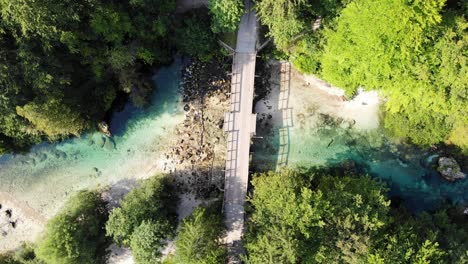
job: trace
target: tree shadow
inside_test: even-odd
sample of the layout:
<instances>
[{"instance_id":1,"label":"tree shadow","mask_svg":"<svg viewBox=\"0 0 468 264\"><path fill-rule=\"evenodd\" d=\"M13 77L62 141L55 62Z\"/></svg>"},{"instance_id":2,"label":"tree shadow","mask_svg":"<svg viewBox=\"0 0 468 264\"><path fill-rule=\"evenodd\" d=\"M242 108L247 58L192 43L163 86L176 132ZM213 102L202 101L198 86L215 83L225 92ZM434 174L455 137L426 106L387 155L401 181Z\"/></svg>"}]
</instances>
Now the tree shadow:
<instances>
[{"instance_id":1,"label":"tree shadow","mask_svg":"<svg viewBox=\"0 0 468 264\"><path fill-rule=\"evenodd\" d=\"M294 126L293 119L293 110L289 103L290 94L291 78L291 64L288 62L281 62L280 77L280 92L278 100L278 111L280 111L281 119L281 123L278 128L278 134L279 144L278 155L276 165L277 170L288 165L289 156L290 148L290 128Z\"/></svg>"},{"instance_id":2,"label":"tree shadow","mask_svg":"<svg viewBox=\"0 0 468 264\"><path fill-rule=\"evenodd\" d=\"M288 165L290 149L290 129L294 127L293 112L293 108L290 104L291 72L291 66L289 62L281 62L272 67L273 74L271 80L271 92L269 96L265 98L263 102L266 108L264 113L257 113L258 118L257 129L257 135L252 146L252 151L254 152L252 164L252 170L258 172L272 170L278 170Z\"/></svg>"}]
</instances>

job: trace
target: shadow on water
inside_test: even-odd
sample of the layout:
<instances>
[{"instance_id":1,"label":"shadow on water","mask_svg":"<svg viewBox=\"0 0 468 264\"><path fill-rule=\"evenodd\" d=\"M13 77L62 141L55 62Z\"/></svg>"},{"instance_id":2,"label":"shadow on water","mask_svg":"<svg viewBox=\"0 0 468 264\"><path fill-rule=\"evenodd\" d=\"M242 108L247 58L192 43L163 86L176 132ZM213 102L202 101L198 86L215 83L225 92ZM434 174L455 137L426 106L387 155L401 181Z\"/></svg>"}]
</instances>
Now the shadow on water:
<instances>
[{"instance_id":1,"label":"shadow on water","mask_svg":"<svg viewBox=\"0 0 468 264\"><path fill-rule=\"evenodd\" d=\"M166 112L171 112L175 108L170 106L171 103L167 101L167 98L179 97L179 83L174 83L175 87L170 87L173 89L162 89L160 87L172 82L172 80L180 80L181 71L189 62L189 60L181 57L176 57L171 65L158 69L152 77L153 90L150 101L151 103L145 107L136 107L131 100L126 103L121 111L115 112L112 115L110 125L110 130L114 136L123 136L134 123L140 119L147 118L153 116L161 115Z\"/></svg>"},{"instance_id":2,"label":"shadow on water","mask_svg":"<svg viewBox=\"0 0 468 264\"><path fill-rule=\"evenodd\" d=\"M339 175L344 172L357 175L369 175L378 179L387 184L389 191L389 197L393 200L400 200L410 210L414 212L434 209L447 202L453 205L467 206L468 200L468 179L458 180L454 182L447 181L440 176L437 170L437 158L441 153L419 148L413 145L392 143L385 135L381 129L367 130L360 130L354 127L354 122L330 116L319 111L317 107L311 106L303 112L295 113L293 123L293 106L289 103L290 89L290 67L284 63L272 69L279 72L273 75L270 81L273 92L258 104L266 104L260 106L258 116L257 125L257 136L254 140L252 147L253 156L251 166L251 170L255 172L261 172L278 169L285 166L300 167L331 167L335 169L333 173ZM462 170L466 173L466 168L462 166ZM274 80L275 75L280 76Z\"/></svg>"},{"instance_id":3,"label":"shadow on water","mask_svg":"<svg viewBox=\"0 0 468 264\"><path fill-rule=\"evenodd\" d=\"M290 129L294 126L293 113L293 109L290 104L291 70L291 66L289 62L282 62L274 67L273 71L277 71L278 80L272 80L273 83L279 91L278 96L270 96L268 100L269 105L266 107L275 110L267 115L264 112L260 117L260 122L257 122L257 136L252 147L254 153L251 167L253 171L258 171L277 170L288 165L290 150ZM271 125L269 121L272 119L278 120L275 125ZM267 153L268 159L259 158L258 153L262 156Z\"/></svg>"},{"instance_id":4,"label":"shadow on water","mask_svg":"<svg viewBox=\"0 0 468 264\"><path fill-rule=\"evenodd\" d=\"M348 151L337 152L333 158L327 159L326 165L335 168L335 174L339 175L341 170L341 174L362 175L369 175L385 183L389 189L388 194L392 201L396 201L400 202L412 212L417 212L436 209L446 203L457 206L464 206L468 201L468 180L466 179L451 182L447 181L440 176L436 169L437 165L436 159L433 159L431 153L413 146L405 145L389 144L384 137L384 143L379 147L373 147L366 135L350 133L345 144L349 147Z\"/></svg>"},{"instance_id":5,"label":"shadow on water","mask_svg":"<svg viewBox=\"0 0 468 264\"><path fill-rule=\"evenodd\" d=\"M289 104L290 93L291 79L291 66L289 62L282 62L280 72L280 92L278 102L278 110L281 116L281 124L278 129L279 147L278 153L277 164L276 168L277 170L288 165L289 154L290 150L290 128L294 126L293 119L293 113L292 108Z\"/></svg>"}]
</instances>

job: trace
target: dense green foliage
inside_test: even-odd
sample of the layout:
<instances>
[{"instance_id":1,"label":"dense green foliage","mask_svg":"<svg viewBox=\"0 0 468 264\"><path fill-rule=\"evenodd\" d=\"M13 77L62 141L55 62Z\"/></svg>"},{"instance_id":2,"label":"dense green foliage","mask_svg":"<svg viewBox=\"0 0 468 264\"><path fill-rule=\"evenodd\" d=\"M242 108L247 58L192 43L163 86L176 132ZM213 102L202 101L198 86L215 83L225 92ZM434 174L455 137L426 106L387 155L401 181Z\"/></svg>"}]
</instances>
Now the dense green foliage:
<instances>
[{"instance_id":1,"label":"dense green foliage","mask_svg":"<svg viewBox=\"0 0 468 264\"><path fill-rule=\"evenodd\" d=\"M160 249L167 238L172 236L175 226L176 208L178 201L170 189L166 178L157 176L143 181L139 187L133 190L125 196L121 203L119 208L115 208L111 213L106 226L107 235L113 238L113 241L119 245L130 246L136 257L138 263L150 263L160 256Z\"/></svg>"},{"instance_id":2,"label":"dense green foliage","mask_svg":"<svg viewBox=\"0 0 468 264\"><path fill-rule=\"evenodd\" d=\"M261 21L268 26L278 48L289 55L291 60L297 68L304 72L317 74L333 84L345 89L348 95L352 96L359 86L369 90L380 90L388 99L385 105L384 126L395 136L410 139L413 143L425 146L445 142L454 144L468 151L468 108L466 107L468 99L468 42L466 8L464 1L431 0L425 1L392 0L376 1L372 0L332 1L258 0L258 8ZM322 17L321 27L314 32L311 25L318 16Z\"/></svg>"},{"instance_id":3,"label":"dense green foliage","mask_svg":"<svg viewBox=\"0 0 468 264\"><path fill-rule=\"evenodd\" d=\"M344 87L351 95L359 85L369 89L381 89L389 98L386 106L385 126L397 136L410 138L415 144L427 145L444 141L454 129L466 129L468 109L466 106L468 94L468 62L467 57L468 39L466 18L449 12L442 16L444 1L437 0L408 2L403 0L397 1L390 0L377 2L362 0L349 4L342 12L335 30L326 32L328 44L325 49L322 60L322 73L324 78L339 86ZM463 144L460 140L454 139L455 143Z\"/></svg>"},{"instance_id":4,"label":"dense green foliage","mask_svg":"<svg viewBox=\"0 0 468 264\"><path fill-rule=\"evenodd\" d=\"M168 38L174 23L175 0L157 0L104 1L100 0L81 1L43 0L37 1L21 0L0 0L0 151L21 150L41 140L42 135L54 139L78 134L103 118L111 106L118 93L128 93L136 104L143 105L152 89L149 76L149 65L171 61L172 54L172 38Z\"/></svg>"},{"instance_id":5,"label":"dense green foliage","mask_svg":"<svg viewBox=\"0 0 468 264\"><path fill-rule=\"evenodd\" d=\"M48 223L42 239L38 243L36 251L38 258L49 264L79 264L90 263L88 264L100 263L104 260L102 258L107 241L104 228L107 217L105 205L101 198L99 193L95 191L80 191L67 202L62 210L53 218Z\"/></svg>"},{"instance_id":6,"label":"dense green foliage","mask_svg":"<svg viewBox=\"0 0 468 264\"><path fill-rule=\"evenodd\" d=\"M301 10L306 4L306 0L262 0L257 2L257 12L261 22L269 28L270 32L269 31L270 36L274 38L275 43L279 49L285 50L294 37L303 31L306 27L305 21L299 18Z\"/></svg>"},{"instance_id":7,"label":"dense green foliage","mask_svg":"<svg viewBox=\"0 0 468 264\"><path fill-rule=\"evenodd\" d=\"M198 59L203 62L208 62L214 58L218 54L219 48L216 40L216 36L209 30L211 22L211 18L205 13L203 9L199 9L186 14L181 25L179 25L176 31L176 39L181 40L176 42L179 51L185 54Z\"/></svg>"},{"instance_id":8,"label":"dense green foliage","mask_svg":"<svg viewBox=\"0 0 468 264\"><path fill-rule=\"evenodd\" d=\"M189 264L209 264L224 263L224 250L219 241L223 227L221 211L219 206L212 206L209 208L197 207L191 215L183 220L177 235L176 250L175 256L172 257L172 263Z\"/></svg>"},{"instance_id":9,"label":"dense green foliage","mask_svg":"<svg viewBox=\"0 0 468 264\"><path fill-rule=\"evenodd\" d=\"M11 151L23 151L44 139L55 140L74 135L78 135L109 116L118 97L129 97L137 107L146 105L153 89L150 77L153 66L171 62L176 49L185 54L206 62L221 54L214 32L231 31L235 29L242 13L242 0L214 1L210 3L211 11L203 8L183 14L176 14L176 0L131 0L117 1L91 0L87 1L37 0L0 0L0 153ZM214 16L213 22L209 14Z\"/></svg>"},{"instance_id":10,"label":"dense green foliage","mask_svg":"<svg viewBox=\"0 0 468 264\"><path fill-rule=\"evenodd\" d=\"M307 56L316 56L313 46L317 45L318 40L312 29L313 24L317 18L324 18L323 22L328 23L339 11L344 6L352 0L260 0L256 0L256 7L261 23L267 26L269 30L269 36L273 38L277 48L285 52L292 53L293 56L301 54ZM294 51L295 46L300 47L298 51ZM312 42L311 38L316 38ZM314 50L309 50L310 47Z\"/></svg>"},{"instance_id":11,"label":"dense green foliage","mask_svg":"<svg viewBox=\"0 0 468 264\"><path fill-rule=\"evenodd\" d=\"M157 263L164 245L165 245L165 238L173 231L171 226L168 222L162 221L150 221L144 220L138 227L137 226L131 236L130 241L130 247L132 251L136 263L146 264Z\"/></svg>"},{"instance_id":12,"label":"dense green foliage","mask_svg":"<svg viewBox=\"0 0 468 264\"><path fill-rule=\"evenodd\" d=\"M316 171L301 172L293 171L283 171L279 173L269 173L255 176L252 182L255 190L249 199L252 215L248 222L248 230L246 237L247 258L249 263L430 263L464 263L467 259L466 253L468 249L468 227L454 224L444 211L431 215L425 213L416 218L393 210L385 197L385 186L368 177L344 176L340 177L332 176L328 173Z\"/></svg>"},{"instance_id":13,"label":"dense green foliage","mask_svg":"<svg viewBox=\"0 0 468 264\"><path fill-rule=\"evenodd\" d=\"M231 32L236 30L240 22L241 17L244 12L244 5L242 0L210 0L208 6L212 15L213 13L212 31L216 33L225 32Z\"/></svg>"}]
</instances>

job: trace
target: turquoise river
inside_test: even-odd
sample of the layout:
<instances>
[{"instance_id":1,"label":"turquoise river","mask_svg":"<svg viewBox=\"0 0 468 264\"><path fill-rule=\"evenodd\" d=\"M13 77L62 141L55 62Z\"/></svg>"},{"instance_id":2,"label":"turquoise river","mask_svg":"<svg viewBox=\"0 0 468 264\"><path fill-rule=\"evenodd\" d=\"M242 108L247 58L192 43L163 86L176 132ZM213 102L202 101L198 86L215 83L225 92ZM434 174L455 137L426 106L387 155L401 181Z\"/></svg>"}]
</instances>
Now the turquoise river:
<instances>
[{"instance_id":1,"label":"turquoise river","mask_svg":"<svg viewBox=\"0 0 468 264\"><path fill-rule=\"evenodd\" d=\"M154 94L151 106L145 109L138 109L129 104L120 112L114 113L110 127L114 135L111 140L97 132L85 134L81 137L53 144L45 143L36 146L27 154L6 155L0 156L0 192L7 193L47 217L53 215L70 193L80 189L108 185L129 178L137 178L149 176L157 170L161 149L167 146L174 127L183 121L184 115L178 87L180 80L182 63L179 59L170 66L160 69L153 79L158 89ZM364 172L388 182L391 194L403 198L407 206L415 211L432 208L447 200L457 204L466 204L468 200L468 179L452 183L443 180L432 167L435 159L432 153L413 147L393 144L377 130L364 132L346 128L332 121L324 119L320 126L309 129L291 127L288 132L288 164L302 166L336 164L351 160ZM278 148L255 143L254 163L278 159ZM280 134L273 129L263 132L260 125L257 130L265 136L264 140L277 141Z\"/></svg>"}]
</instances>

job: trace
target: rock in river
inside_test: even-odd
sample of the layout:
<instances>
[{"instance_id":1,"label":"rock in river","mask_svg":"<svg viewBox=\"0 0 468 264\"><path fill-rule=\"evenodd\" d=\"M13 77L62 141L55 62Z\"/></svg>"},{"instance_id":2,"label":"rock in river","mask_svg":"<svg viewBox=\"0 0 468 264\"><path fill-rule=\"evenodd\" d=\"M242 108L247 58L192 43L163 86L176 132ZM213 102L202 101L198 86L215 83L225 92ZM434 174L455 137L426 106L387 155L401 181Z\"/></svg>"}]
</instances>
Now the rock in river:
<instances>
[{"instance_id":1,"label":"rock in river","mask_svg":"<svg viewBox=\"0 0 468 264\"><path fill-rule=\"evenodd\" d=\"M466 174L462 172L459 165L456 161L455 159L447 157L440 157L438 161L438 165L439 165L437 169L444 178L449 181L454 181L458 179L462 179L466 177Z\"/></svg>"}]
</instances>

